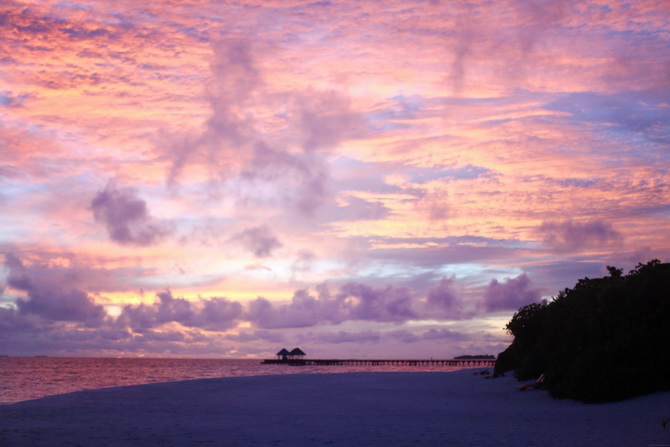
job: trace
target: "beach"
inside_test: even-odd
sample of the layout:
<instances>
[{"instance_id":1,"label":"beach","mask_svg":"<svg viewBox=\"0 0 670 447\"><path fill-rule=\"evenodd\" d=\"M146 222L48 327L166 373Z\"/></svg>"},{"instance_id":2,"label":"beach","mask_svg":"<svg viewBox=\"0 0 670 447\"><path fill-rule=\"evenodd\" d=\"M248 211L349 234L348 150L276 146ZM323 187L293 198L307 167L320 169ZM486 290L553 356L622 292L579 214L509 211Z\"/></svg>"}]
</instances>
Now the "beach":
<instances>
[{"instance_id":1,"label":"beach","mask_svg":"<svg viewBox=\"0 0 670 447\"><path fill-rule=\"evenodd\" d=\"M5 447L106 446L409 446L670 446L670 430L664 430L660 423L670 416L670 393L659 393L621 402L595 405L552 399L542 390L517 391L518 382L511 376L487 380L469 370L443 373L358 373L307 375L302 374L194 380L82 391L0 406L0 445Z\"/></svg>"}]
</instances>

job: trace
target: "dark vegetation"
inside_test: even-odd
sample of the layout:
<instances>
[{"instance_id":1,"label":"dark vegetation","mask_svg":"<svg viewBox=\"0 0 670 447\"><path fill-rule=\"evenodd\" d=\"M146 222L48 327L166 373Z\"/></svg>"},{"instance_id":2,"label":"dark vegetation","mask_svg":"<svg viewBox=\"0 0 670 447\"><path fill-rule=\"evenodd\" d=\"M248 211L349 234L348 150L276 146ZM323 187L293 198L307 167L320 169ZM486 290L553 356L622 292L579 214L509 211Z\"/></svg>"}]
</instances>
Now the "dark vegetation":
<instances>
[{"instance_id":1,"label":"dark vegetation","mask_svg":"<svg viewBox=\"0 0 670 447\"><path fill-rule=\"evenodd\" d=\"M455 357L454 358L454 359L475 360L480 360L478 359L487 360L494 360L495 356L487 354L485 355L463 355Z\"/></svg>"},{"instance_id":2,"label":"dark vegetation","mask_svg":"<svg viewBox=\"0 0 670 447\"><path fill-rule=\"evenodd\" d=\"M593 279L586 278L579 280L573 289L565 289L549 302L529 304L519 309L504 328L514 337L512 344L498 356L494 373L499 374L512 370L519 380L535 379L544 373L543 387L555 398L569 398L589 403L617 401L657 391L670 390L670 264L654 260L646 264L640 264L627 275L623 275L623 270L608 266L609 276Z\"/></svg>"}]
</instances>

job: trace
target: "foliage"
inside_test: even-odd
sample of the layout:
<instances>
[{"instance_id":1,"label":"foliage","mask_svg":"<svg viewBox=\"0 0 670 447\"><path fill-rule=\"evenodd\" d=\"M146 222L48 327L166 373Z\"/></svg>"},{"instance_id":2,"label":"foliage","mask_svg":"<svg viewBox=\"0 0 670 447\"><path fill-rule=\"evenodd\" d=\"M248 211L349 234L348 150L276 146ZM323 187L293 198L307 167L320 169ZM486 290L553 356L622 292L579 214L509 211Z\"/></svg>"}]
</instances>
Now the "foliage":
<instances>
[{"instance_id":1,"label":"foliage","mask_svg":"<svg viewBox=\"0 0 670 447\"><path fill-rule=\"evenodd\" d=\"M494 355L484 354L486 355L463 355L454 357L454 359L473 360L492 360L496 359Z\"/></svg>"},{"instance_id":2,"label":"foliage","mask_svg":"<svg viewBox=\"0 0 670 447\"><path fill-rule=\"evenodd\" d=\"M553 397L574 399L586 402L603 402L620 400L657 391L670 389L670 304L670 265L654 260L646 264L640 264L626 276L622 270L607 266L610 276L593 279L586 278L579 280L573 289L565 289L549 302L530 304L519 309L506 326L506 330L515 337L512 344L498 356L495 368L496 375L512 369L519 380L527 380L545 374L544 386Z\"/></svg>"}]
</instances>

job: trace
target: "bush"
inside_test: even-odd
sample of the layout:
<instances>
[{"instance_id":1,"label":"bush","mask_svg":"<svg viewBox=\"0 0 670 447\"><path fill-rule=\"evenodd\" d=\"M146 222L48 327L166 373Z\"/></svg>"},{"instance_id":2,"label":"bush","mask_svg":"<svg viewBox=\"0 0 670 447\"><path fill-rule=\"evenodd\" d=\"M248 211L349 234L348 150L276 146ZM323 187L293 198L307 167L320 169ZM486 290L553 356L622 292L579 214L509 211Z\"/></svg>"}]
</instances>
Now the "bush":
<instances>
[{"instance_id":1,"label":"bush","mask_svg":"<svg viewBox=\"0 0 670 447\"><path fill-rule=\"evenodd\" d=\"M544 386L553 397L574 399L586 402L603 402L620 400L652 392L670 389L670 345L670 265L655 260L645 264L640 264L626 276L621 270L609 266L610 277L579 280L573 289L565 289L548 303L527 305L519 309L505 327L514 337L513 343L498 358L495 368L497 374L512 370L518 379L525 380L545 374Z\"/></svg>"}]
</instances>

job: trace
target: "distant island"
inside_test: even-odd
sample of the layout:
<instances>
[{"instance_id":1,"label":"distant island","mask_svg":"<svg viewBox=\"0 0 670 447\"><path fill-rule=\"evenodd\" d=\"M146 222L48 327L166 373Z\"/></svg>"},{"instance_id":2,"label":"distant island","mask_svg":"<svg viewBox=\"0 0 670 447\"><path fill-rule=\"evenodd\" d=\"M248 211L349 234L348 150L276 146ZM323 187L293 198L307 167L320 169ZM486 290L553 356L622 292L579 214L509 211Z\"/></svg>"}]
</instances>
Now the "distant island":
<instances>
[{"instance_id":1,"label":"distant island","mask_svg":"<svg viewBox=\"0 0 670 447\"><path fill-rule=\"evenodd\" d=\"M496 356L492 355L487 355L489 354L485 355L463 355L455 357L453 358L456 360L472 360L487 359L494 360Z\"/></svg>"}]
</instances>

